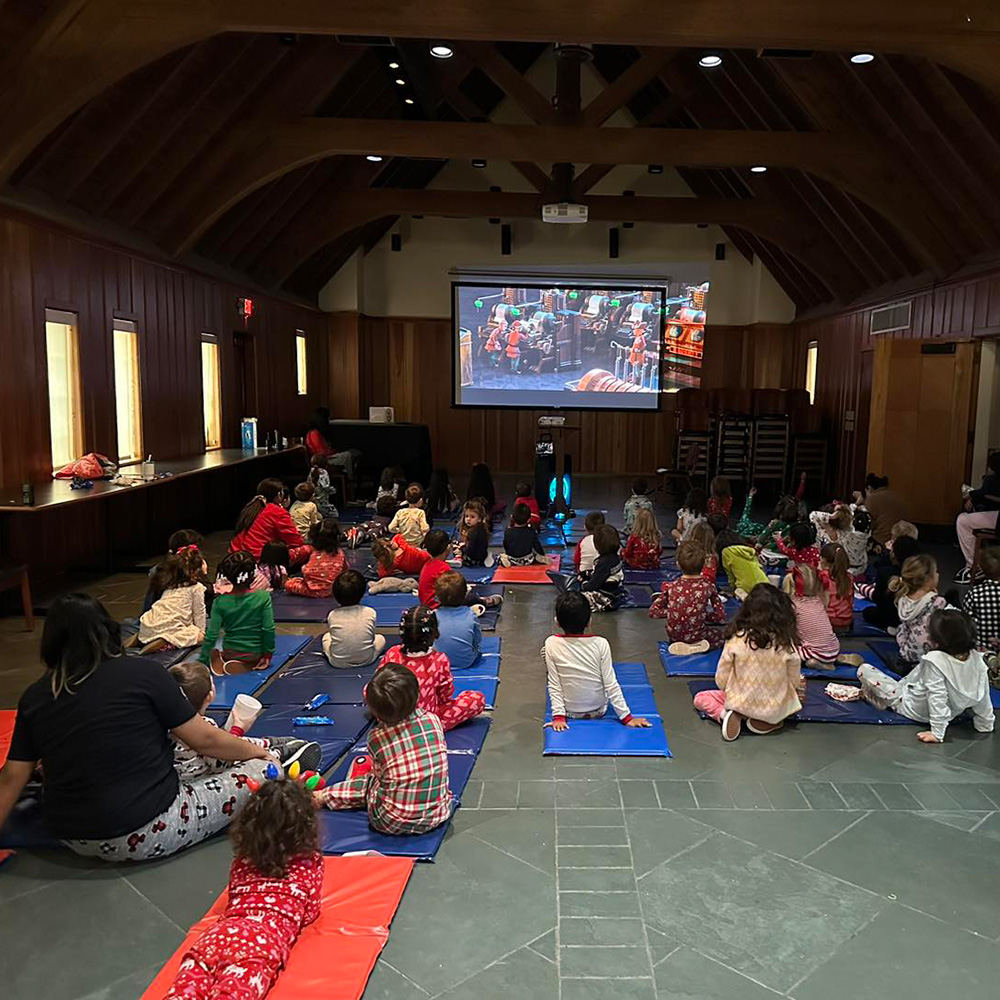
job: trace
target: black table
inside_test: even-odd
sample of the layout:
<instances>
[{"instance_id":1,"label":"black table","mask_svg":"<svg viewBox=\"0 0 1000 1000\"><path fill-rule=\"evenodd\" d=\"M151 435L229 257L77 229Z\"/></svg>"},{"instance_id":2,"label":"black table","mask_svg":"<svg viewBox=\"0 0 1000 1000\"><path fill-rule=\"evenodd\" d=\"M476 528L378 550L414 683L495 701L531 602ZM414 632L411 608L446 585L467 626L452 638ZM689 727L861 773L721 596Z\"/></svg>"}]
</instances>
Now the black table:
<instances>
[{"instance_id":1,"label":"black table","mask_svg":"<svg viewBox=\"0 0 1000 1000\"><path fill-rule=\"evenodd\" d=\"M377 483L383 468L397 464L402 467L408 480L426 485L429 481L433 466L428 425L415 423L374 423L367 421L338 419L331 421L334 451L356 449L361 452L361 458L356 464L356 475L373 478Z\"/></svg>"}]
</instances>

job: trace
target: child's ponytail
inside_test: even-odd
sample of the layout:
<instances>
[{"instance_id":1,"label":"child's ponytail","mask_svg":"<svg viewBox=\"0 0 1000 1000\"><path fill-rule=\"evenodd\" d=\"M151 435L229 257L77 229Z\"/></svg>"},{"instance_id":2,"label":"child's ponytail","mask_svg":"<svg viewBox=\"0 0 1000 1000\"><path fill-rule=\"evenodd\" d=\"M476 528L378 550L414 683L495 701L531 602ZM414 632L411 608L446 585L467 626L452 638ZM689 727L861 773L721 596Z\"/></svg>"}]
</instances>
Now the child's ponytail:
<instances>
[{"instance_id":1,"label":"child's ponytail","mask_svg":"<svg viewBox=\"0 0 1000 1000\"><path fill-rule=\"evenodd\" d=\"M272 478L261 480L257 487L257 494L242 509L237 520L235 529L237 534L244 532L250 528L267 503L277 500L284 491L284 484L279 480Z\"/></svg>"},{"instance_id":2,"label":"child's ponytail","mask_svg":"<svg viewBox=\"0 0 1000 1000\"><path fill-rule=\"evenodd\" d=\"M417 605L406 610L401 618L400 629L403 650L408 653L420 653L428 651L439 636L437 617L434 611L424 605Z\"/></svg>"}]
</instances>

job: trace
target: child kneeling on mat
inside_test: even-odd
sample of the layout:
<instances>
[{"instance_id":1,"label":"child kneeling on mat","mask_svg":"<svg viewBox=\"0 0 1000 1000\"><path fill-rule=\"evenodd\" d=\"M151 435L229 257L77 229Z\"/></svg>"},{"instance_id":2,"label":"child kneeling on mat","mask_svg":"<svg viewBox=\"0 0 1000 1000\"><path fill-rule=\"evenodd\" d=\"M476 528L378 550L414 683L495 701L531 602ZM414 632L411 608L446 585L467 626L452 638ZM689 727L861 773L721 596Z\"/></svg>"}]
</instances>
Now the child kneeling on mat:
<instances>
[{"instance_id":1,"label":"child kneeling on mat","mask_svg":"<svg viewBox=\"0 0 1000 1000\"><path fill-rule=\"evenodd\" d=\"M420 834L434 829L449 819L453 806L449 785L448 756L441 719L419 708L420 686L415 674L399 664L388 664L379 669L365 690L366 706L376 721L367 738L369 759L358 758L346 780L313 793L317 805L334 810L367 809L370 827L381 833L395 835Z\"/></svg>"},{"instance_id":2,"label":"child kneeling on mat","mask_svg":"<svg viewBox=\"0 0 1000 1000\"><path fill-rule=\"evenodd\" d=\"M319 917L324 867L319 849L316 816L310 793L298 782L286 780L265 782L236 816L230 829L235 855L230 871L226 911L187 948L167 998L224 997L265 997L284 967L301 930Z\"/></svg>"},{"instance_id":3,"label":"child kneeling on mat","mask_svg":"<svg viewBox=\"0 0 1000 1000\"><path fill-rule=\"evenodd\" d=\"M750 732L761 735L781 729L785 719L799 711L805 691L805 682L802 676L795 611L790 598L778 588L766 583L756 585L747 596L734 619L727 628L727 639L714 677L719 689L700 692L694 699L694 707L722 725L723 740L730 741L738 739L745 721Z\"/></svg>"},{"instance_id":4,"label":"child kneeling on mat","mask_svg":"<svg viewBox=\"0 0 1000 1000\"><path fill-rule=\"evenodd\" d=\"M199 659L202 663L210 664L212 672L217 675L267 669L276 645L272 599L268 590L250 591L257 567L254 557L246 550L229 553L219 564L217 574L231 586L231 592L215 597ZM221 649L214 648L220 635L225 636Z\"/></svg>"},{"instance_id":5,"label":"child kneeling on mat","mask_svg":"<svg viewBox=\"0 0 1000 1000\"><path fill-rule=\"evenodd\" d=\"M447 656L452 669L466 669L478 660L481 654L482 632L477 619L485 610L483 605L467 605L468 585L463 576L454 570L440 575L435 582L435 593L440 605L436 612L439 634L434 648Z\"/></svg>"},{"instance_id":6,"label":"child kneeling on mat","mask_svg":"<svg viewBox=\"0 0 1000 1000\"><path fill-rule=\"evenodd\" d=\"M591 608L584 595L577 592L565 592L558 597L555 604L556 619L564 634L547 637L541 652L546 666L548 690L552 713L551 729L562 732L568 728L568 719L598 719L604 716L610 703L621 722L630 727L650 727L648 720L632 716L614 672L610 644L604 637L585 634L591 618Z\"/></svg>"},{"instance_id":7,"label":"child kneeling on mat","mask_svg":"<svg viewBox=\"0 0 1000 1000\"><path fill-rule=\"evenodd\" d=\"M382 653L386 644L386 637L376 632L376 610L360 603L365 594L366 582L357 570L345 570L333 584L333 595L340 606L331 611L327 618L328 629L321 640L324 653L332 666L340 668L357 668L372 664Z\"/></svg>"},{"instance_id":8,"label":"child kneeling on mat","mask_svg":"<svg viewBox=\"0 0 1000 1000\"><path fill-rule=\"evenodd\" d=\"M410 669L418 679L420 688L419 707L441 719L444 730L449 730L482 713L486 705L483 693L476 691L467 691L455 696L451 667L447 655L432 648L439 635L436 613L423 605L417 605L406 610L403 614L400 629L403 644L390 648L383 657L381 669L392 662Z\"/></svg>"},{"instance_id":9,"label":"child kneeling on mat","mask_svg":"<svg viewBox=\"0 0 1000 1000\"><path fill-rule=\"evenodd\" d=\"M975 649L975 627L967 616L956 610L937 609L929 616L928 631L931 649L924 653L918 665L902 679L896 680L871 665L865 664L858 669L862 698L879 709L889 709L915 721L930 723L930 730L918 732L917 736L923 743L943 743L948 724L967 709L972 709L974 729L985 734L994 730L994 716L986 665L981 653Z\"/></svg>"}]
</instances>

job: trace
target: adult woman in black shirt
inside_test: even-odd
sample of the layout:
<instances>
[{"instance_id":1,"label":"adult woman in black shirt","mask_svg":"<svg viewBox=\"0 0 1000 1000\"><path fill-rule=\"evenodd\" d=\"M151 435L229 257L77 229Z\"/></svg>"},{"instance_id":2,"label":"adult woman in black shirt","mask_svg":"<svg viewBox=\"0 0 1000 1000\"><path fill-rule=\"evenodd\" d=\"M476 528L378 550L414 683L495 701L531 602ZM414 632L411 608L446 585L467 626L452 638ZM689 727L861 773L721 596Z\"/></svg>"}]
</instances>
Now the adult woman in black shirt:
<instances>
[{"instance_id":1,"label":"adult woman in black shirt","mask_svg":"<svg viewBox=\"0 0 1000 1000\"><path fill-rule=\"evenodd\" d=\"M265 750L217 728L196 713L173 678L159 664L123 655L119 628L99 602L85 594L69 594L55 600L46 619L40 651L48 672L22 694L7 762L0 774L0 828L5 822L39 762L43 765L43 813L50 832L77 853L112 861L139 860L172 854L223 829L250 793L248 779L260 780L272 756ZM170 733L208 758L241 762L221 772L181 783L174 768Z\"/></svg>"}]
</instances>

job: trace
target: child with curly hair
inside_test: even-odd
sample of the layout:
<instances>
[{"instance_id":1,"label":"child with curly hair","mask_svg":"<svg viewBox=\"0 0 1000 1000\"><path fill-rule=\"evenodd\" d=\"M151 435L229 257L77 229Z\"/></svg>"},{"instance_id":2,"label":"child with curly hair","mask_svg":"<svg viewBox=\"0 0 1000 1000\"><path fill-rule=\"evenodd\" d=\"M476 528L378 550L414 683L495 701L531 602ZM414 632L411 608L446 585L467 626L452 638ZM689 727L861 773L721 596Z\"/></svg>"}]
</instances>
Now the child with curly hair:
<instances>
[{"instance_id":1,"label":"child with curly hair","mask_svg":"<svg viewBox=\"0 0 1000 1000\"><path fill-rule=\"evenodd\" d=\"M332 519L326 519L313 526L309 537L312 548L312 553L302 569L302 577L288 578L284 588L287 593L316 598L327 598L331 596L333 583L347 566L345 555L340 548L341 533L339 523Z\"/></svg>"}]
</instances>

